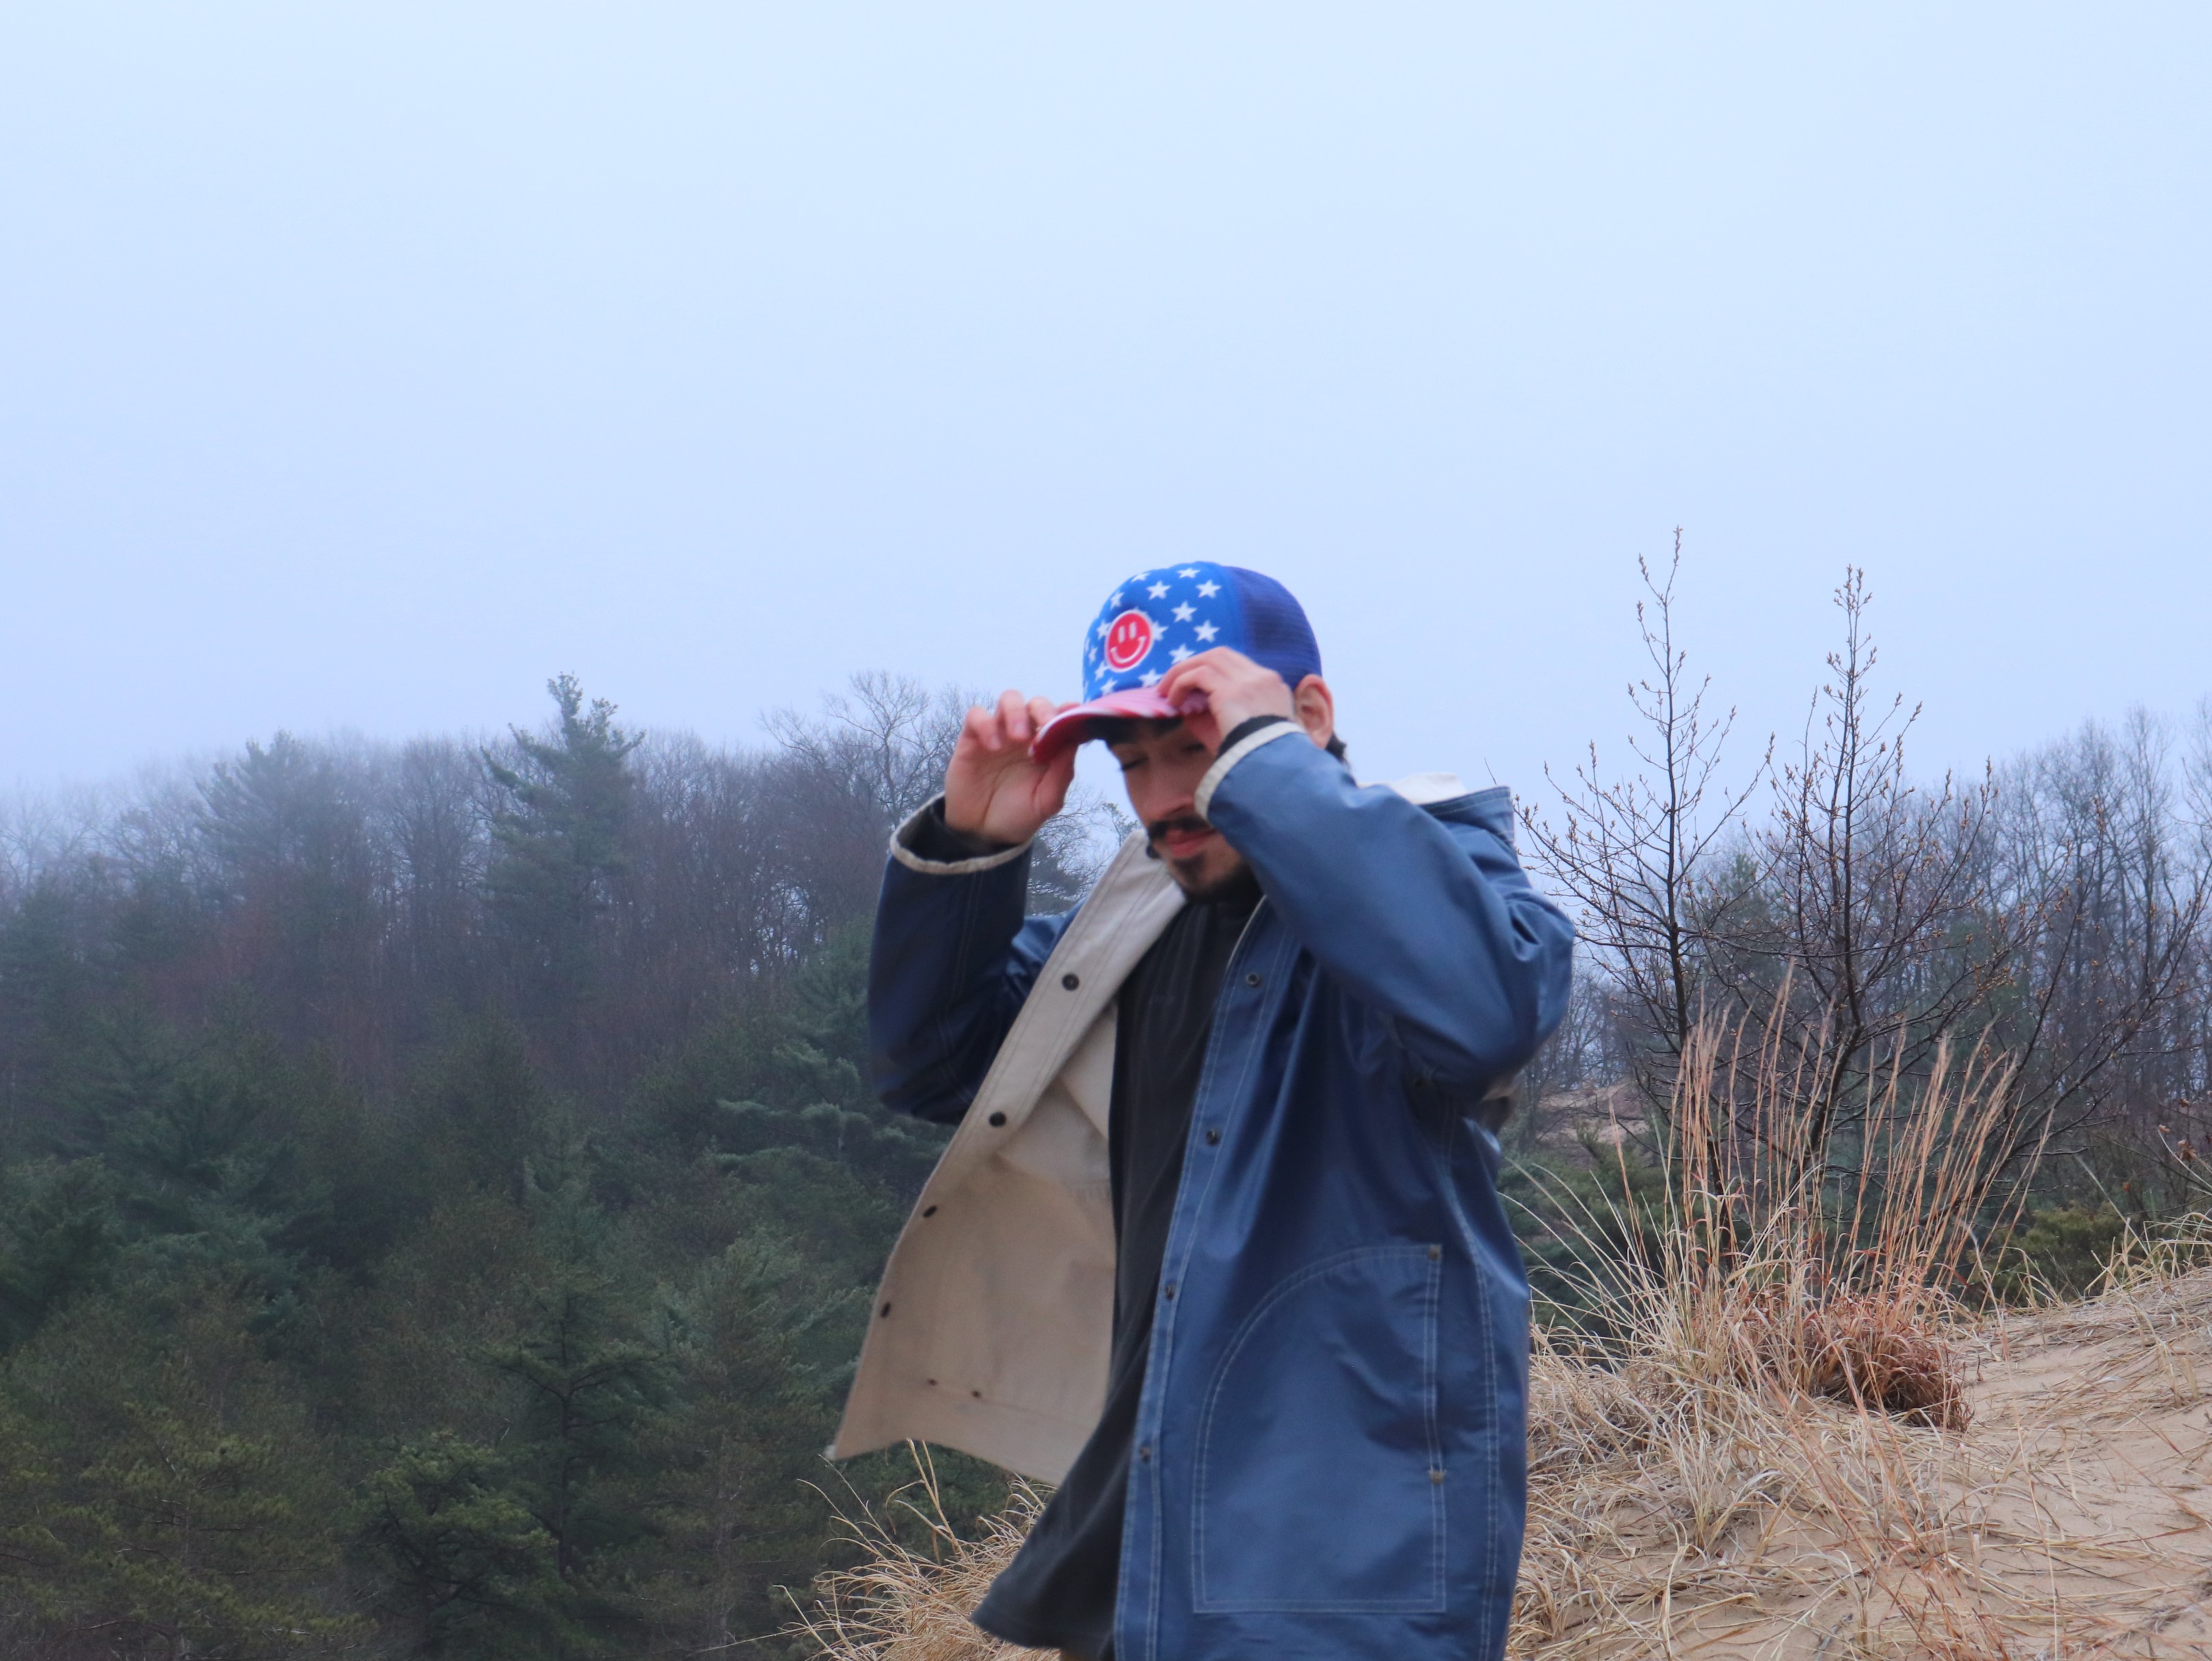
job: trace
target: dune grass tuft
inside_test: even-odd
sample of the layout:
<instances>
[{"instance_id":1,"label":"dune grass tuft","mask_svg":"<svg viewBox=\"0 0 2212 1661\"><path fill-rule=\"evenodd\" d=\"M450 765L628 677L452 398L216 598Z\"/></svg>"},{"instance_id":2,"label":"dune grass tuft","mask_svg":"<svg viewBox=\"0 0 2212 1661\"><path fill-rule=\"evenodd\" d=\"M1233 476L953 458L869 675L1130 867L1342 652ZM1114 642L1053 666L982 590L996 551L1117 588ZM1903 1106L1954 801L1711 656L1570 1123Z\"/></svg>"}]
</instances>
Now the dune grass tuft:
<instances>
[{"instance_id":1,"label":"dune grass tuft","mask_svg":"<svg viewBox=\"0 0 2212 1661\"><path fill-rule=\"evenodd\" d=\"M841 1506L838 1515L846 1542L860 1554L858 1566L827 1574L801 1604L799 1620L788 1633L824 1661L1006 1661L1030 1652L1000 1643L977 1629L967 1618L1023 1541L1044 1502L1035 1489L1018 1479L1012 1485L1007 1509L987 1521L980 1538L963 1537L946 1518L927 1449L910 1445L917 1478L890 1501L922 1525L922 1542L915 1546L864 1506Z\"/></svg>"}]
</instances>

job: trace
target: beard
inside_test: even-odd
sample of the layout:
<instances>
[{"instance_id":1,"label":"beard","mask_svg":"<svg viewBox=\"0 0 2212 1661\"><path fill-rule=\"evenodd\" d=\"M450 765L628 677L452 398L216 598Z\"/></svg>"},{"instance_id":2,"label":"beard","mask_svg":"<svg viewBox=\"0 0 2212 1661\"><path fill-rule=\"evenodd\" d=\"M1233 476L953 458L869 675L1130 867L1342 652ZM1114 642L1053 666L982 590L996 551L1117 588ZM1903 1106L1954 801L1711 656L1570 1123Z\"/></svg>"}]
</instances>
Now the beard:
<instances>
[{"instance_id":1,"label":"beard","mask_svg":"<svg viewBox=\"0 0 2212 1661\"><path fill-rule=\"evenodd\" d=\"M1194 815L1152 822L1146 825L1148 857L1164 861L1190 903L1255 902L1261 892L1257 877L1249 864L1224 842L1218 844L1219 852L1210 849L1193 858L1177 859L1163 855L1160 845L1166 836L1176 831L1203 831L1212 827Z\"/></svg>"},{"instance_id":2,"label":"beard","mask_svg":"<svg viewBox=\"0 0 2212 1661\"><path fill-rule=\"evenodd\" d=\"M1240 855L1229 869L1207 876L1202 861L1168 861L1173 877L1184 891L1188 903L1194 904L1240 904L1249 909L1262 897L1262 890L1255 872Z\"/></svg>"}]
</instances>

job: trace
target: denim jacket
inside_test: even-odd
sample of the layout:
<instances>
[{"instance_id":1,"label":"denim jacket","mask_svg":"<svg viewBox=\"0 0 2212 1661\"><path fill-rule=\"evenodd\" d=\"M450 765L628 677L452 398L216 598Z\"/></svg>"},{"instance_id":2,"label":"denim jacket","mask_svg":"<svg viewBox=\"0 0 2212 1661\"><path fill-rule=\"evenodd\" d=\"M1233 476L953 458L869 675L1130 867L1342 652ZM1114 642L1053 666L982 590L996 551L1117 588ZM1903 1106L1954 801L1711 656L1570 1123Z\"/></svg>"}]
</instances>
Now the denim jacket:
<instances>
[{"instance_id":1,"label":"denim jacket","mask_svg":"<svg viewBox=\"0 0 2212 1661\"><path fill-rule=\"evenodd\" d=\"M1366 788L1289 725L1264 729L1218 759L1199 789L1200 808L1256 869L1266 893L1226 973L1193 1112L1185 1171L1171 1226L1137 1429L1115 1632L1120 1661L1249 1661L1256 1657L1453 1661L1502 1655L1523 1527L1528 1305L1521 1259L1495 1188L1503 1089L1561 1018L1569 987L1572 930L1518 866L1506 790L1462 794L1446 776ZM1047 1480L1057 1479L1086 1438L1103 1393L1114 1278L1104 1135L1116 988L1182 902L1135 837L1075 913L1024 919L1027 849L942 864L916 855L910 825L896 839L879 912L869 1002L877 1088L890 1106L960 1127L893 1252L834 1454L845 1457L908 1437L953 1445Z\"/></svg>"}]
</instances>

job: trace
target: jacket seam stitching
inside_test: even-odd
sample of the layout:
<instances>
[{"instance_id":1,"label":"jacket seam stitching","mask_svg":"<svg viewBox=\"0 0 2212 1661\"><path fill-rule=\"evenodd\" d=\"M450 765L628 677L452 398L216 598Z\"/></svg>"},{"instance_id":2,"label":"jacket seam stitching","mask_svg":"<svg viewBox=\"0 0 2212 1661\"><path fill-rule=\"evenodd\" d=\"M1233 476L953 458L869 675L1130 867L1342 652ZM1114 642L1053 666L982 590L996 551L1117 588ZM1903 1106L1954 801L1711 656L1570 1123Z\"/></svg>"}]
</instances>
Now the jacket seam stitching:
<instances>
[{"instance_id":1,"label":"jacket seam stitching","mask_svg":"<svg viewBox=\"0 0 2212 1661\"><path fill-rule=\"evenodd\" d=\"M1463 1207L1454 1180L1453 1152L1459 1136L1462 1116L1453 1114L1440 1164L1440 1187L1455 1224L1460 1229L1473 1264L1474 1303L1480 1334L1478 1346L1485 1419L1492 1455L1485 1471L1484 1541L1482 1584L1485 1593L1477 1619L1486 1636L1495 1622L1494 1599L1487 1594L1496 1585L1502 1527L1498 1512L1504 1496L1503 1437L1499 1419L1495 1332L1488 1277L1483 1269L1480 1241Z\"/></svg>"},{"instance_id":2,"label":"jacket seam stitching","mask_svg":"<svg viewBox=\"0 0 2212 1661\"><path fill-rule=\"evenodd\" d=\"M1315 1613L1369 1611L1433 1613L1440 1607L1441 1565L1435 1546L1437 1498L1431 1494L1431 1585L1428 1606L1409 1598L1334 1600L1215 1600L1206 1591L1205 1574L1206 1520L1205 1500L1209 1486L1206 1457L1221 1392L1230 1368L1264 1317L1279 1303L1316 1279L1352 1263L1376 1258L1409 1256L1429 1249L1424 1242L1396 1242L1352 1248L1317 1261L1278 1283L1242 1322L1217 1365L1200 1425L1194 1463L1193 1573L1194 1613L1297 1611ZM1423 1279L1424 1410L1431 1470L1439 1457L1432 1405L1438 1267L1431 1262Z\"/></svg>"},{"instance_id":3,"label":"jacket seam stitching","mask_svg":"<svg viewBox=\"0 0 2212 1661\"><path fill-rule=\"evenodd\" d=\"M1217 758L1201 778L1194 792L1194 807L1200 818L1209 818L1212 799L1231 770L1251 753L1269 743L1292 736L1305 736L1304 729L1295 722L1287 721L1270 725L1249 734Z\"/></svg>"},{"instance_id":4,"label":"jacket seam stitching","mask_svg":"<svg viewBox=\"0 0 2212 1661\"><path fill-rule=\"evenodd\" d=\"M1443 1613L1447 1608L1448 1511L1446 1502L1448 1472L1445 1469L1440 1428L1439 1397L1441 1386L1438 1357L1441 1316L1443 1260L1440 1255L1430 1262L1424 1323L1424 1402L1426 1439L1430 1461L1431 1515L1431 1613Z\"/></svg>"}]
</instances>

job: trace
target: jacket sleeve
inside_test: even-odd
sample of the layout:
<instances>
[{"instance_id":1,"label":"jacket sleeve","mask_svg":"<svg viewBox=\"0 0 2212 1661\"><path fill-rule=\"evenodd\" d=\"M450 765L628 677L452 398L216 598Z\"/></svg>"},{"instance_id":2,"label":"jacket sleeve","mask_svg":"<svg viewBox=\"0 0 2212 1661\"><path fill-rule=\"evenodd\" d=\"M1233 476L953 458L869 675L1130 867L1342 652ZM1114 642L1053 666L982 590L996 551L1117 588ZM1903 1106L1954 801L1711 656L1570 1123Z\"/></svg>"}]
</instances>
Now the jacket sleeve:
<instances>
[{"instance_id":1,"label":"jacket sleeve","mask_svg":"<svg viewBox=\"0 0 2212 1661\"><path fill-rule=\"evenodd\" d=\"M868 998L872 1083L881 1102L893 1110L939 1123L957 1123L972 1100L1052 947L1073 914L1024 919L1030 845L970 858L945 859L927 832L934 802L901 826L893 840L879 902L871 958Z\"/></svg>"},{"instance_id":2,"label":"jacket sleeve","mask_svg":"<svg viewBox=\"0 0 2212 1661\"><path fill-rule=\"evenodd\" d=\"M1443 1081L1487 1085L1522 1068L1563 1017L1570 983L1573 930L1560 910L1533 889L1512 848L1510 800L1503 796L1473 824L1448 824L1386 786L1358 786L1344 767L1291 726L1227 749L1199 788L1199 808L1250 862L1293 934L1327 970L1388 1021L1415 1069Z\"/></svg>"}]
</instances>

